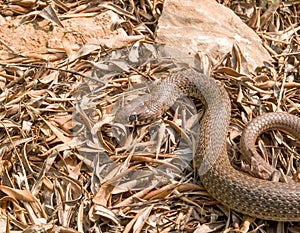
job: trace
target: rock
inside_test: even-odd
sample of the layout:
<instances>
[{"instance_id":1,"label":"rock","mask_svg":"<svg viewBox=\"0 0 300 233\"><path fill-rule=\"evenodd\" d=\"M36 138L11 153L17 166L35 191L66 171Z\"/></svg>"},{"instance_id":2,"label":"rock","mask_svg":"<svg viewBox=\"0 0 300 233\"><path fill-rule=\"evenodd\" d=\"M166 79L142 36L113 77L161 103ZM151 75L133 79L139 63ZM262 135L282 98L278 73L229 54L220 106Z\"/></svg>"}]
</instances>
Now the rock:
<instances>
[{"instance_id":1,"label":"rock","mask_svg":"<svg viewBox=\"0 0 300 233\"><path fill-rule=\"evenodd\" d=\"M269 62L273 60L267 51L263 46L261 40L257 34L250 28L231 10L220 4L215 1L207 0L166 0L164 4L163 12L158 24L157 36L156 41L171 47L185 51L194 56L198 52L204 53L216 59L231 51L234 44L238 45L248 64L248 69L251 73L258 66L263 65L263 62Z\"/></svg>"}]
</instances>

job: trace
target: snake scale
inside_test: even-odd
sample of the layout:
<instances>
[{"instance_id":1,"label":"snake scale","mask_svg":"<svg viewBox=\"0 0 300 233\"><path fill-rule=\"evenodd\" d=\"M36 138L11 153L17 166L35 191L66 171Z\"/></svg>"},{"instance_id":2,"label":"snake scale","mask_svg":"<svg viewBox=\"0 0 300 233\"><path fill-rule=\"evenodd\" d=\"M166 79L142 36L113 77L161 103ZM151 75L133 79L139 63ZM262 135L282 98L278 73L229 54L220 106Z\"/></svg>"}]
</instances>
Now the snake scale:
<instances>
[{"instance_id":1,"label":"snake scale","mask_svg":"<svg viewBox=\"0 0 300 233\"><path fill-rule=\"evenodd\" d=\"M153 89L151 93L143 96L134 100L129 104L120 109L116 116L115 121L130 124L136 122L144 124L157 118L173 105L176 99L183 96L188 96L199 99L204 105L206 110L200 122L199 139L198 145L194 159L202 183L210 195L227 207L234 210L247 215L267 220L282 221L300 221L300 183L288 183L274 182L256 178L238 171L231 166L226 149L226 140L230 119L231 106L229 98L225 89L217 84L214 79L210 77L191 70L176 72L170 75ZM246 143L244 150L253 150L256 139L263 131L271 129L280 129L293 135L296 139L300 141L300 118L296 116L285 113L268 113L254 119L244 131L242 137Z\"/></svg>"}]
</instances>

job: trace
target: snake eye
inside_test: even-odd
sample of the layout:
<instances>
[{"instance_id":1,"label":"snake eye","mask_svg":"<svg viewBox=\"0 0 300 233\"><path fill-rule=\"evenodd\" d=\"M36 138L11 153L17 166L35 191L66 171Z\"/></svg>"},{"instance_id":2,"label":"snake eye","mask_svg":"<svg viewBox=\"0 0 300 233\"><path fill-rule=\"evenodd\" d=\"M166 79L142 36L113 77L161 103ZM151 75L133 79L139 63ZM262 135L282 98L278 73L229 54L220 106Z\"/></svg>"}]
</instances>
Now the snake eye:
<instances>
[{"instance_id":1,"label":"snake eye","mask_svg":"<svg viewBox=\"0 0 300 233\"><path fill-rule=\"evenodd\" d=\"M131 121L132 122L137 120L137 116L135 115L130 115L129 117L129 121Z\"/></svg>"}]
</instances>

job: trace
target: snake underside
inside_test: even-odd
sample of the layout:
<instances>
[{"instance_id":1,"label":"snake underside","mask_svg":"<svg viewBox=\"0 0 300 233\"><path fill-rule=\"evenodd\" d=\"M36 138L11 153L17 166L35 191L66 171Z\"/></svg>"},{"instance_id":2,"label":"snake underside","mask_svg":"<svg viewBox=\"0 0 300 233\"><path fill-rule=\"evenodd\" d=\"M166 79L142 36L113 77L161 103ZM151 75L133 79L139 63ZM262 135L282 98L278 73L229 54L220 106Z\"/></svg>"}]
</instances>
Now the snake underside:
<instances>
[{"instance_id":1,"label":"snake underside","mask_svg":"<svg viewBox=\"0 0 300 233\"><path fill-rule=\"evenodd\" d=\"M147 122L156 118L169 108L177 98L184 96L190 96L199 99L205 106L206 110L200 123L199 138L198 146L194 160L203 185L213 197L229 208L250 216L257 217L262 219L280 221L300 221L300 184L296 183L289 183L273 182L252 177L234 169L231 165L226 150L226 140L230 119L230 101L226 91L211 78L203 74L198 73L194 71L180 71L171 75L158 85L154 89L151 94L145 96L134 101L120 110L115 117L117 122L128 123L135 121ZM254 145L256 138L262 131L275 128L278 128L292 134L298 140L300 140L300 118L286 113L271 113L260 116L251 123L243 137L248 141Z\"/></svg>"}]
</instances>

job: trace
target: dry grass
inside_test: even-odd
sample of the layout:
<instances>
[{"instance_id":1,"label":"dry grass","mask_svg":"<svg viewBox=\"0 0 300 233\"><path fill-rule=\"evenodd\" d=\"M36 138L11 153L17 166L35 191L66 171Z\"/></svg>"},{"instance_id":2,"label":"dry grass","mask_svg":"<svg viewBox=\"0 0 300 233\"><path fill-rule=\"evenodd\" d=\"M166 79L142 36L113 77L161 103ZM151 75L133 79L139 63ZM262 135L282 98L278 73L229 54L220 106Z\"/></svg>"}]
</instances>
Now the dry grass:
<instances>
[{"instance_id":1,"label":"dry grass","mask_svg":"<svg viewBox=\"0 0 300 233\"><path fill-rule=\"evenodd\" d=\"M122 50L103 47L86 47L70 59L68 51L49 50L45 53L22 54L1 42L0 71L0 98L1 108L0 119L1 193L0 232L195 232L223 232L237 231L242 219L240 214L226 210L204 190L191 165L191 153L198 116L193 107L183 107L182 101L160 121L134 130L118 125L111 126L116 103L127 89L162 77L179 66L178 62L164 57L152 58L161 47L146 43L137 43ZM259 3L257 10L250 4L240 1L222 1L226 5L232 8L248 25L255 29L275 61L274 65L267 64L250 74L237 46L216 64L208 64L205 68L211 70L214 77L225 85L232 101L232 120L228 140L230 147L229 151L234 161L239 165L239 138L242 130L249 121L264 112L285 111L296 115L300 114L299 37L299 25L300 2L284 2L274 1L273 5ZM67 1L53 3L59 15L70 17L102 12L111 9L125 19L118 27L124 28L130 36L144 36L149 43L153 38L155 26L162 9L162 1L130 1L117 4L109 3ZM278 132L263 135L258 143L263 155L286 174L299 180L299 151L295 143ZM22 1L8 3L0 1L0 11L2 15L15 17L23 13L31 20L36 20L32 10L41 10L47 3ZM281 232L300 232L300 223L279 223L256 220L250 224L250 232L270 232L277 227L282 227ZM52 14L51 20L56 20Z\"/></svg>"}]
</instances>

